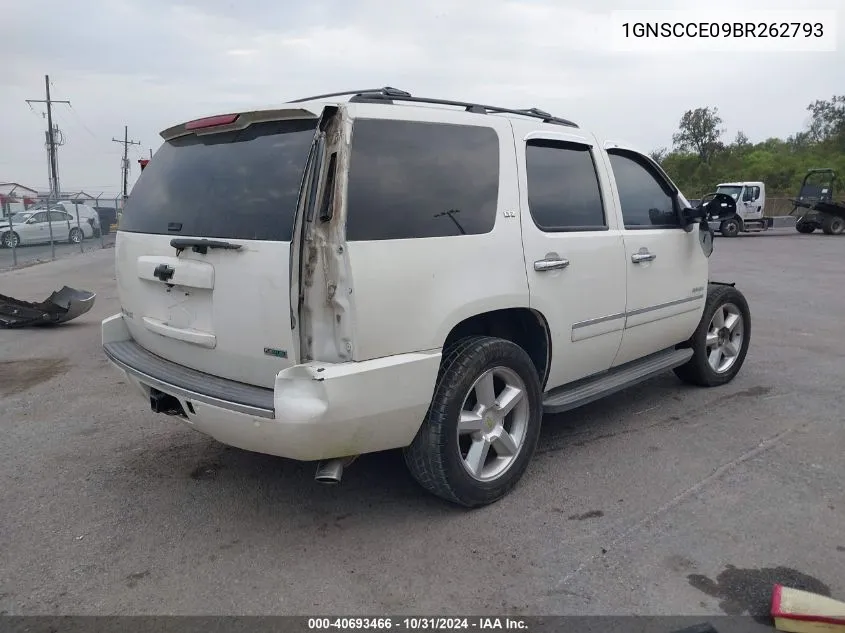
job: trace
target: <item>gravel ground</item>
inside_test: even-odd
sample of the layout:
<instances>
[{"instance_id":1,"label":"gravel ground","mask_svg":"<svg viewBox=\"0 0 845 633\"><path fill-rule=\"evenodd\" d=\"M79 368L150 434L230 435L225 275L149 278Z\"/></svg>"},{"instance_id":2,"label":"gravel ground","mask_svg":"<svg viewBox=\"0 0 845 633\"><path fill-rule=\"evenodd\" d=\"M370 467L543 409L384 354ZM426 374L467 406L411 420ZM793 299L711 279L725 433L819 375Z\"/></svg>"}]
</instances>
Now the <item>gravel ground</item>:
<instances>
[{"instance_id":1,"label":"gravel ground","mask_svg":"<svg viewBox=\"0 0 845 633\"><path fill-rule=\"evenodd\" d=\"M0 274L0 293L39 299L65 284L98 292L97 304L86 316L54 330L0 331L0 482L0 611L9 614L367 614L424 613L717 615L767 612L772 582L785 582L845 599L845 430L843 424L845 238L797 235L793 229L729 239L717 238L712 277L736 281L749 299L754 320L751 346L745 367L733 384L712 390L684 387L670 374L572 413L546 417L539 453L517 490L498 504L469 513L420 492L408 476L396 451L363 457L348 470L340 487L321 487L313 482L313 466L227 448L163 416L154 416L107 363L100 349L100 319L118 311L111 249Z\"/></svg>"}]
</instances>

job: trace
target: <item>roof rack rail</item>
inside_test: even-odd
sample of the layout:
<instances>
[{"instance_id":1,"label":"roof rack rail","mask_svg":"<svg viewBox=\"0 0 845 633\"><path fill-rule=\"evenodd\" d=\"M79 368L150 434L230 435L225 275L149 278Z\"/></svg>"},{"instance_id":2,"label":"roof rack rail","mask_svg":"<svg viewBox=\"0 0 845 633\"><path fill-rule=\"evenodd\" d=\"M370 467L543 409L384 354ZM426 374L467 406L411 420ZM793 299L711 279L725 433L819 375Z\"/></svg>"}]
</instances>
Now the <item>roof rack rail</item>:
<instances>
[{"instance_id":1,"label":"roof rack rail","mask_svg":"<svg viewBox=\"0 0 845 633\"><path fill-rule=\"evenodd\" d=\"M514 109L468 102L424 97L415 97L405 91L390 87L384 87L375 89L352 91L346 91L321 95L299 99L289 102L294 103L331 97L352 95L351 102L371 102L392 103L396 101L401 101L463 107L468 112L483 114L492 113L502 113L520 115L540 119L545 123L551 123L576 128L580 128L577 124L569 120L554 116L538 108Z\"/></svg>"},{"instance_id":2,"label":"roof rack rail","mask_svg":"<svg viewBox=\"0 0 845 633\"><path fill-rule=\"evenodd\" d=\"M340 96L354 95L355 96L376 94L380 95L384 98L388 98L396 96L404 96L411 97L410 93L391 87L385 87L381 88L344 91L312 96L289 101L289 103L297 103Z\"/></svg>"}]
</instances>

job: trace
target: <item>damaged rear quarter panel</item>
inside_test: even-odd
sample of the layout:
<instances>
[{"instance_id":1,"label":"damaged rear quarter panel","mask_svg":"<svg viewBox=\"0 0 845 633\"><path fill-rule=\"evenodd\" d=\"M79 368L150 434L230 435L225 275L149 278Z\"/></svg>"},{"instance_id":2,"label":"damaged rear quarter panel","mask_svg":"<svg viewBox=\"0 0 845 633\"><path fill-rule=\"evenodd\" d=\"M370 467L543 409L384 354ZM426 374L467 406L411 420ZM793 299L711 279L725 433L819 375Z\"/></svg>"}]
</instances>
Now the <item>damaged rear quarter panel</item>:
<instances>
[{"instance_id":1,"label":"damaged rear quarter panel","mask_svg":"<svg viewBox=\"0 0 845 633\"><path fill-rule=\"evenodd\" d=\"M440 237L351 241L347 246L355 283L355 360L365 360L412 352L439 351L452 328L466 319L495 310L531 306L521 238L519 188L513 129L507 119L436 108L386 108L378 104L357 103L351 108L354 118L391 119L489 127L496 132L499 142L499 184L494 227L489 233Z\"/></svg>"},{"instance_id":2,"label":"damaged rear quarter panel","mask_svg":"<svg viewBox=\"0 0 845 633\"><path fill-rule=\"evenodd\" d=\"M302 303L300 311L302 361L345 362L353 359L355 349L353 335L353 296L352 279L345 236L345 204L351 130L351 122L345 109L341 108L325 125L326 149L322 164L316 203L312 208L312 216L306 226L303 245ZM331 218L327 221L320 220L320 210L327 195L331 197ZM334 185L330 191L326 187L332 154L336 154Z\"/></svg>"}]
</instances>

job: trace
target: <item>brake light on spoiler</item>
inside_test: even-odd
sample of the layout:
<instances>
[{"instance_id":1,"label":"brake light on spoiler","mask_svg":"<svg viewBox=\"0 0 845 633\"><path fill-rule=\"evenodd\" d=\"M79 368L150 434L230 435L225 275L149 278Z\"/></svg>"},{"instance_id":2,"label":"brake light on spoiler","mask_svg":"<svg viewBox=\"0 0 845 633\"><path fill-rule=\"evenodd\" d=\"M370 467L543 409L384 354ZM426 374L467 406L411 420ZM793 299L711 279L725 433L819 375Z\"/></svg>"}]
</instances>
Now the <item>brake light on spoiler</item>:
<instances>
[{"instance_id":1,"label":"brake light on spoiler","mask_svg":"<svg viewBox=\"0 0 845 633\"><path fill-rule=\"evenodd\" d=\"M188 131L231 124L235 122L240 115L238 114L226 114L224 115L218 115L199 119L186 123L184 128Z\"/></svg>"}]
</instances>

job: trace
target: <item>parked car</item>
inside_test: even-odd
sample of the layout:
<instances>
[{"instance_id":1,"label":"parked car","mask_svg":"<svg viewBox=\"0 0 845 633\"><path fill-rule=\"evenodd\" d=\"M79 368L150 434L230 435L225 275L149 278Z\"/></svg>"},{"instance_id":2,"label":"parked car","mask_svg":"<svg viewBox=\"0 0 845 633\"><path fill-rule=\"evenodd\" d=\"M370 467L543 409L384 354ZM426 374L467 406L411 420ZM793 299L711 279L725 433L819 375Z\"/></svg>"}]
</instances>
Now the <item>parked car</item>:
<instances>
[{"instance_id":1,"label":"parked car","mask_svg":"<svg viewBox=\"0 0 845 633\"><path fill-rule=\"evenodd\" d=\"M96 209L86 204L63 201L58 203L65 211L75 218L78 212L81 222L87 222L93 228L93 237L99 237L101 232L101 226L102 224L100 216Z\"/></svg>"},{"instance_id":2,"label":"parked car","mask_svg":"<svg viewBox=\"0 0 845 633\"><path fill-rule=\"evenodd\" d=\"M102 321L102 349L156 412L180 417L195 429L235 447L299 460L318 461L315 479L335 484L356 455L401 448L411 474L425 490L467 508L492 503L513 489L526 470L537 446L543 414L567 411L671 369L684 382L712 388L732 381L744 363L750 340L750 312L743 294L732 285L708 280L713 239L706 227L706 209L693 209L659 165L641 151L602 139L570 121L543 112L416 97L390 88L372 92L323 95L264 110L201 119L166 129L162 148L139 177L122 214L114 252L121 312Z\"/></svg>"},{"instance_id":3,"label":"parked car","mask_svg":"<svg viewBox=\"0 0 845 633\"><path fill-rule=\"evenodd\" d=\"M99 221L93 222L83 207L86 205L79 205L79 221L77 221L77 211L72 204L60 203L48 207L40 205L12 215L0 224L0 243L3 247L10 248L21 245L45 243L50 243L51 239L56 242L80 243L83 239L95 236L95 224L99 228Z\"/></svg>"}]
</instances>

